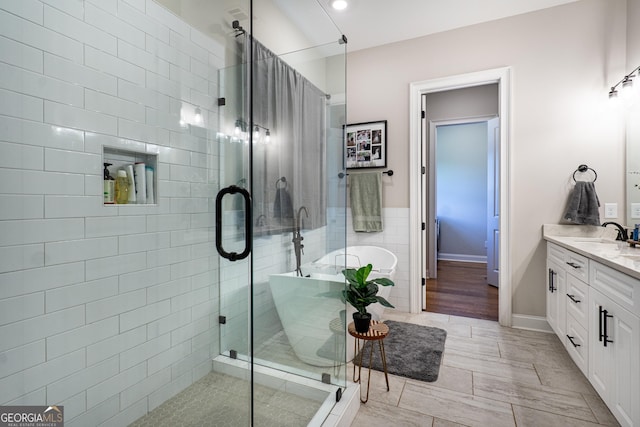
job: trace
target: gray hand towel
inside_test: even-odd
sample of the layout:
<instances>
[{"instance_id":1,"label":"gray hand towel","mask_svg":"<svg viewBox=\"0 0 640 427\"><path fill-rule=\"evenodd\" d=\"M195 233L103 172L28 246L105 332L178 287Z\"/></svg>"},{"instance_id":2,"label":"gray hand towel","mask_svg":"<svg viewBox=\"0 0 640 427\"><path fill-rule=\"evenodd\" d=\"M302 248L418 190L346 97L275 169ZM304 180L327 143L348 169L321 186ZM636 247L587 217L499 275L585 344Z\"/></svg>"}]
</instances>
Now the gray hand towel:
<instances>
[{"instance_id":1,"label":"gray hand towel","mask_svg":"<svg viewBox=\"0 0 640 427\"><path fill-rule=\"evenodd\" d=\"M599 211L598 209L600 205L598 197L595 190L595 186L593 182L577 181L569 197L566 210L563 218L568 221L576 224L593 225L600 225Z\"/></svg>"},{"instance_id":2,"label":"gray hand towel","mask_svg":"<svg viewBox=\"0 0 640 427\"><path fill-rule=\"evenodd\" d=\"M382 218L382 181L380 172L372 172L370 173L354 173L349 175L351 209L353 229L357 232L370 232L383 231Z\"/></svg>"}]
</instances>

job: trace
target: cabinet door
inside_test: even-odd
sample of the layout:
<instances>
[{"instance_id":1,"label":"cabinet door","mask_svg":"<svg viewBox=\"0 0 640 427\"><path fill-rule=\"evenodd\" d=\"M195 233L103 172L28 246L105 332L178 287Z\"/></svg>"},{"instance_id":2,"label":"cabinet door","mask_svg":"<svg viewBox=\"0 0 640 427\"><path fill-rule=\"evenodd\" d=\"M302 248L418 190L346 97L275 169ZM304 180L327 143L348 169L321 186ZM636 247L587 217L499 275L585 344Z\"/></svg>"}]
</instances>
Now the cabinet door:
<instances>
[{"instance_id":1,"label":"cabinet door","mask_svg":"<svg viewBox=\"0 0 640 427\"><path fill-rule=\"evenodd\" d=\"M590 301L589 372L589 379L619 422L625 426L640 426L640 406L637 401L640 391L640 319L618 305L595 289L591 288L589 297Z\"/></svg>"},{"instance_id":2,"label":"cabinet door","mask_svg":"<svg viewBox=\"0 0 640 427\"><path fill-rule=\"evenodd\" d=\"M552 259L547 259L547 279L546 283L547 289L546 298L547 306L547 321L551 327L564 344L566 340L566 307L565 303L566 295L566 273L562 266Z\"/></svg>"},{"instance_id":3,"label":"cabinet door","mask_svg":"<svg viewBox=\"0 0 640 427\"><path fill-rule=\"evenodd\" d=\"M603 330L604 326L604 312L602 311L609 303L608 299L591 287L589 290L589 340L590 344L589 349L589 379L596 390L604 400L608 403L612 388L613 374L613 347L608 342L606 347L603 340L604 338Z\"/></svg>"},{"instance_id":4,"label":"cabinet door","mask_svg":"<svg viewBox=\"0 0 640 427\"><path fill-rule=\"evenodd\" d=\"M608 323L609 331L614 349L614 382L613 399L611 406L614 413L622 425L635 426L640 426L640 319L618 305L612 302L609 314L613 316Z\"/></svg>"}]
</instances>

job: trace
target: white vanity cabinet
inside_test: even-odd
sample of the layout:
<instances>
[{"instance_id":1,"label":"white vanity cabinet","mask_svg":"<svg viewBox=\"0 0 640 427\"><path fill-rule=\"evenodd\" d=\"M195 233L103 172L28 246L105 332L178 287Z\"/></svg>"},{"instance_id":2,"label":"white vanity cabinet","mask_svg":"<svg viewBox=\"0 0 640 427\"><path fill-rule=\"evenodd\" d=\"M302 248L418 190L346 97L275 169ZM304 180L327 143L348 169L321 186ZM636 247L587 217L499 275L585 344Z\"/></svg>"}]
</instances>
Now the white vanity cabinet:
<instances>
[{"instance_id":1,"label":"white vanity cabinet","mask_svg":"<svg viewBox=\"0 0 640 427\"><path fill-rule=\"evenodd\" d=\"M621 425L625 426L640 427L640 280L606 265L596 256L589 258L552 242L547 242L547 320L577 365L588 378Z\"/></svg>"},{"instance_id":2,"label":"white vanity cabinet","mask_svg":"<svg viewBox=\"0 0 640 427\"><path fill-rule=\"evenodd\" d=\"M593 263L591 270L593 278L589 292L590 303L589 318L589 338L592 343L590 350L589 380L622 425L633 426L640 426L640 281L601 264Z\"/></svg>"}]
</instances>

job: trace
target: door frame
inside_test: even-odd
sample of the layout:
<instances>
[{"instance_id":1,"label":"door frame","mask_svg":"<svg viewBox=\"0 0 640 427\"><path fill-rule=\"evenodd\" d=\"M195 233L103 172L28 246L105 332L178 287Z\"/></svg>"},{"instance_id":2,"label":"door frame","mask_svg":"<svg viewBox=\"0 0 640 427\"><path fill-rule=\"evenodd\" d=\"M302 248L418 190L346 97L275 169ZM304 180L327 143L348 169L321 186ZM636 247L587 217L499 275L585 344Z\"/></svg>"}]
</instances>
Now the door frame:
<instances>
[{"instance_id":1,"label":"door frame","mask_svg":"<svg viewBox=\"0 0 640 427\"><path fill-rule=\"evenodd\" d=\"M410 83L409 129L410 133L410 219L409 254L410 260L409 285L410 313L419 313L422 309L422 277L427 269L424 265L426 255L421 248L425 233L422 229L422 183L424 177L422 171L422 120L421 116L422 106L422 95L430 93L497 83L499 90L500 144L500 213L499 308L499 323L504 326L512 326L512 299L510 242L511 188L511 153L510 149L511 71L510 66L488 70Z\"/></svg>"}]
</instances>

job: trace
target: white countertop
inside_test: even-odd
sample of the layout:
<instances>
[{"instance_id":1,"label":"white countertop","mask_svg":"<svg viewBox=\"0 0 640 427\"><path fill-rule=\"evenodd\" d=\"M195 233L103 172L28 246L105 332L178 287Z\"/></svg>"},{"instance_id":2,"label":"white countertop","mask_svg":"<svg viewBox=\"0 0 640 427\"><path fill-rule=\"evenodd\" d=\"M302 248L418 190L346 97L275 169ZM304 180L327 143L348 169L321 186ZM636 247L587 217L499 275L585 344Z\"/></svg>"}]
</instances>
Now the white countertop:
<instances>
[{"instance_id":1,"label":"white countertop","mask_svg":"<svg viewBox=\"0 0 640 427\"><path fill-rule=\"evenodd\" d=\"M544 224L543 229L543 239L568 249L635 278L640 279L640 245L632 248L627 242L616 241L617 229L611 226L607 227L574 225L552 225Z\"/></svg>"}]
</instances>

